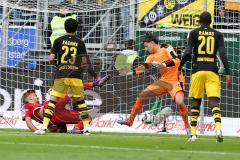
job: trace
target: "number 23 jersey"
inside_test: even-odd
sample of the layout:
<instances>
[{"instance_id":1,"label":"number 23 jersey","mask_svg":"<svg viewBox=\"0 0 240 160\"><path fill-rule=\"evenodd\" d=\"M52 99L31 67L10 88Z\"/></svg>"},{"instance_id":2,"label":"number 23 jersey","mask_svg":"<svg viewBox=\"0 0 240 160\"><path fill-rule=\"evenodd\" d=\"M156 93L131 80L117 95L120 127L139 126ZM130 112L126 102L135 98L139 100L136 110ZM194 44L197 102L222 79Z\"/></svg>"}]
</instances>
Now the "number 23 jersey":
<instances>
[{"instance_id":1,"label":"number 23 jersey","mask_svg":"<svg viewBox=\"0 0 240 160\"><path fill-rule=\"evenodd\" d=\"M83 61L83 57L87 56L86 48L84 42L79 38L74 35L65 35L56 39L51 50L51 53L56 55L57 62L56 67L57 65L57 69L55 74L55 78L81 78L83 69L82 70Z\"/></svg>"}]
</instances>

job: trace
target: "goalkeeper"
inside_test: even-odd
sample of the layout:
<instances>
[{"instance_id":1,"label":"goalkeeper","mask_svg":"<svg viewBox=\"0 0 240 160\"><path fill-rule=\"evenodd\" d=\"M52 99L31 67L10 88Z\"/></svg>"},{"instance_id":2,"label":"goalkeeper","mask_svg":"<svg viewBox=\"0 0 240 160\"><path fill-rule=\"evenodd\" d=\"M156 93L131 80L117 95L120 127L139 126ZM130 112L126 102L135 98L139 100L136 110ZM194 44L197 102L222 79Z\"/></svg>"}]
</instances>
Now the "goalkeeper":
<instances>
[{"instance_id":1,"label":"goalkeeper","mask_svg":"<svg viewBox=\"0 0 240 160\"><path fill-rule=\"evenodd\" d=\"M144 64L141 65L133 70L133 73L137 75L144 73L145 69L148 69L152 65L158 67L161 75L161 78L151 84L139 94L135 103L132 109L129 117L125 120L119 120L118 123L123 125L132 126L135 118L138 113L142 108L146 100L152 97L158 96L162 96L168 93L176 103L180 114L182 116L187 134L190 135L190 126L188 120L188 110L184 102L184 78L182 72L179 81L176 75L178 71L178 67L180 63L179 59L173 48L169 45L165 44L166 45L159 45L158 40L149 33L144 41L144 48L151 54L147 58Z\"/></svg>"}]
</instances>

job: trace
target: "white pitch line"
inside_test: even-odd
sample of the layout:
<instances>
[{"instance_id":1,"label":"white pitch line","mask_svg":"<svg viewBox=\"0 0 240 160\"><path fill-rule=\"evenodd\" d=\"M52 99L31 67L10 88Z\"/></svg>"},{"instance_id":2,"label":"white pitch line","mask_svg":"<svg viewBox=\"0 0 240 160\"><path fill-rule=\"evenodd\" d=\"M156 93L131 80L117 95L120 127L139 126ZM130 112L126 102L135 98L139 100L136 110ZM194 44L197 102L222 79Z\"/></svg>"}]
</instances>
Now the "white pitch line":
<instances>
[{"instance_id":1,"label":"white pitch line","mask_svg":"<svg viewBox=\"0 0 240 160\"><path fill-rule=\"evenodd\" d=\"M102 134L98 134L98 132L92 132L94 133L90 136L110 137L114 137L115 136L119 137L120 136L123 138L133 138L131 137L137 138L154 139L166 139L183 140L185 139L187 144L187 136L181 135L180 136L176 134L160 134L156 133L150 134L152 133L141 135L126 135L122 134L124 135L105 134L101 133ZM24 134L22 134L16 133L10 132L6 134L1 134L1 136L6 136L13 135L16 137L25 137L27 133L27 136L36 136L36 135L30 132L24 132ZM214 140L215 142L215 138L213 134L212 137L204 135L200 135L198 139L199 141L203 141ZM56 135L66 136L66 137L71 135L72 136L82 136L84 135L66 134L59 133L61 134L55 133L50 133L52 134L47 134L48 137L56 137ZM236 141L237 138L240 138L240 137L235 137L225 136L224 139L224 141ZM160 136L163 135L171 135L171 137L167 136ZM0 131L0 133L7 133L4 131Z\"/></svg>"},{"instance_id":2,"label":"white pitch line","mask_svg":"<svg viewBox=\"0 0 240 160\"><path fill-rule=\"evenodd\" d=\"M167 153L165 152L171 153L175 152L176 153L188 153L201 154L218 155L235 156L240 156L240 153L224 152L215 152L205 151L185 150L173 150L149 149L134 148L120 147L111 147L103 146L79 145L60 144L41 144L37 143L21 142L0 142L0 144L5 145L23 145L36 146L40 146L57 147L62 147L67 148L65 147L74 148L92 149L107 150L113 150L120 151L118 150L127 151L132 151L149 152L160 152Z\"/></svg>"}]
</instances>

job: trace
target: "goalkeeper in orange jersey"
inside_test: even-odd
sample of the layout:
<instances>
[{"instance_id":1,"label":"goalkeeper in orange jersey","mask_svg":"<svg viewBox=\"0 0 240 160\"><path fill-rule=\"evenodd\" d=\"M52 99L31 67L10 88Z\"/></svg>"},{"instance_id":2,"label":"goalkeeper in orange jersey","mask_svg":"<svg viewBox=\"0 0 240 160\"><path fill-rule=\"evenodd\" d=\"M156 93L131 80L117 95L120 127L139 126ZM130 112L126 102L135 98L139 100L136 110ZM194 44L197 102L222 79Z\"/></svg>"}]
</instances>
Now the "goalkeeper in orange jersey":
<instances>
[{"instance_id":1,"label":"goalkeeper in orange jersey","mask_svg":"<svg viewBox=\"0 0 240 160\"><path fill-rule=\"evenodd\" d=\"M190 135L190 126L188 120L188 110L184 102L184 78L182 72L179 80L176 75L178 72L178 67L180 63L180 60L174 50L171 46L167 44L163 45L159 45L157 39L148 33L146 38L144 41L144 48L151 54L147 58L144 64L141 65L133 70L133 74L139 75L141 74L152 65L153 66L158 67L161 75L161 78L151 84L139 94L135 103L132 109L129 117L125 120L119 120L118 123L123 125L132 126L135 118L138 113L142 108L146 100L152 97L158 96L162 96L168 93L176 103L180 114L182 116L187 134Z\"/></svg>"}]
</instances>

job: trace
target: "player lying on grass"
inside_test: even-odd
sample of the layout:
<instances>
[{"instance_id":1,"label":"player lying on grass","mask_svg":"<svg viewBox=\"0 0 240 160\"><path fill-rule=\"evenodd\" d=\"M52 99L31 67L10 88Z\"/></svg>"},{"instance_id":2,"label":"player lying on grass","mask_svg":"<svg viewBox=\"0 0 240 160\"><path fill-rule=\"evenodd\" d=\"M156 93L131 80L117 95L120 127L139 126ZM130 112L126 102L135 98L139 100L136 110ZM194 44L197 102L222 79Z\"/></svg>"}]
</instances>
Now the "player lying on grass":
<instances>
[{"instance_id":1,"label":"player lying on grass","mask_svg":"<svg viewBox=\"0 0 240 160\"><path fill-rule=\"evenodd\" d=\"M157 80L151 84L139 94L130 114L129 118L123 121L119 120L119 124L127 125L128 126L132 126L135 118L138 113L142 108L146 100L150 98L158 96L162 96L166 94L170 94L172 98L175 102L177 104L178 110L183 119L188 136L190 133L190 126L188 120L188 110L184 102L184 78L182 72L179 80L177 76L178 68L180 60L174 50L171 46L167 44L163 45L159 45L157 39L148 33L147 37L144 41L144 47L150 54L146 59L145 63L134 69L133 72L137 75L144 73L145 69L148 69L152 65L158 67L161 75L161 78Z\"/></svg>"},{"instance_id":2,"label":"player lying on grass","mask_svg":"<svg viewBox=\"0 0 240 160\"><path fill-rule=\"evenodd\" d=\"M57 103L56 106L55 111L50 121L48 128L50 132L58 132L63 133L67 132L67 129L66 124L75 124L74 128L71 133L82 133L84 126L80 118L80 115L78 111L65 109L71 102L71 96L65 96L67 97L60 98ZM37 122L42 123L43 119L44 110L48 105L48 101L47 101L42 104L39 103L38 98L35 92L35 90L29 90L23 94L24 108L25 112L23 118L23 119L26 123L27 127L34 132L38 130L38 129L32 122L33 119ZM96 86L101 87L103 86L106 81L111 77L107 76L106 76L95 82L85 82L84 85L85 88L92 88ZM90 115L93 115L96 110L90 110Z\"/></svg>"}]
</instances>

